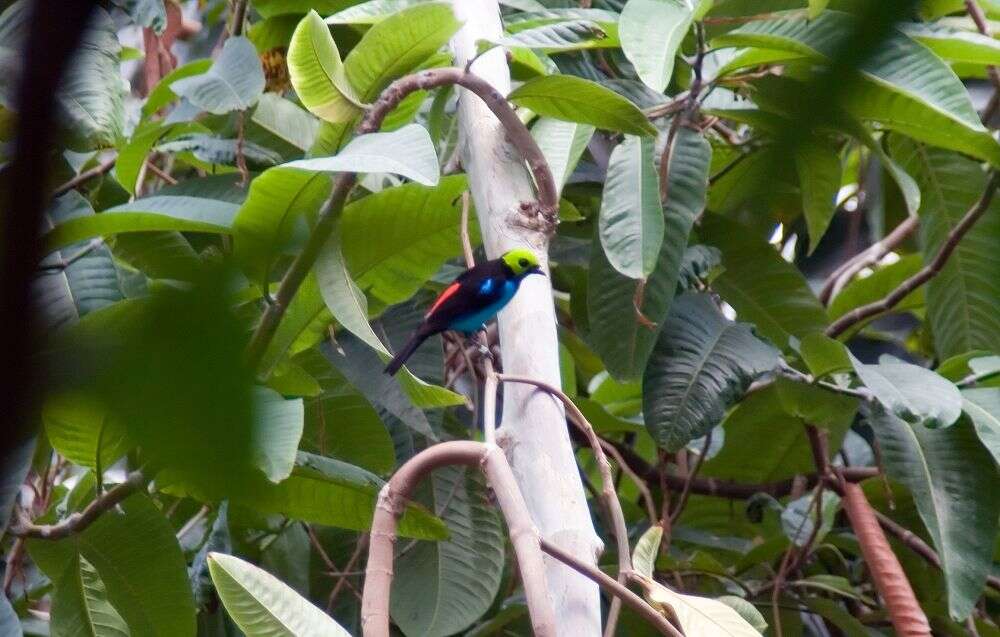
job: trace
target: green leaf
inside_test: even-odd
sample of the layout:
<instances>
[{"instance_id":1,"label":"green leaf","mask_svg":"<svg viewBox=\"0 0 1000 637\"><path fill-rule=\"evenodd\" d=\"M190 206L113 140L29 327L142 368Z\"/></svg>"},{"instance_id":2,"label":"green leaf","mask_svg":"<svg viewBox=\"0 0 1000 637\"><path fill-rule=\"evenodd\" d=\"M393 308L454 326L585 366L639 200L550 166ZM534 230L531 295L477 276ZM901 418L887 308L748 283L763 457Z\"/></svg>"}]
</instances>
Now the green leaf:
<instances>
[{"instance_id":1,"label":"green leaf","mask_svg":"<svg viewBox=\"0 0 1000 637\"><path fill-rule=\"evenodd\" d=\"M173 83L178 80L206 73L211 67L213 60L206 58L191 61L176 68L162 78L148 95L142 109L143 118L148 118L174 100L178 98L177 94L172 90Z\"/></svg>"},{"instance_id":2,"label":"green leaf","mask_svg":"<svg viewBox=\"0 0 1000 637\"><path fill-rule=\"evenodd\" d=\"M660 201L658 178L653 156L654 150L654 139L629 136L611 152L602 200L598 228L598 234L608 262L620 273L632 279L646 279L656 268L664 233L664 216Z\"/></svg>"},{"instance_id":3,"label":"green leaf","mask_svg":"<svg viewBox=\"0 0 1000 637\"><path fill-rule=\"evenodd\" d=\"M378 413L363 396L351 393L346 395L323 396L309 403L306 410L306 431L303 438L303 450L330 456L359 466L379 475L386 475L392 472L396 465L396 457L392 440Z\"/></svg>"},{"instance_id":4,"label":"green leaf","mask_svg":"<svg viewBox=\"0 0 1000 637\"><path fill-rule=\"evenodd\" d=\"M385 483L376 476L355 465L299 451L291 476L278 484L264 483L251 494L236 499L241 503L263 513L277 513L308 522L362 531L370 528L379 491ZM419 505L410 504L400 521L399 530L401 535L423 539L442 539L448 536L446 527L440 520Z\"/></svg>"},{"instance_id":5,"label":"green leaf","mask_svg":"<svg viewBox=\"0 0 1000 637\"><path fill-rule=\"evenodd\" d=\"M344 71L350 84L365 102L374 101L385 87L392 81L412 71L444 45L459 28L460 24L455 17L449 4L433 2L419 4L399 11L372 26L358 44L350 52L344 62Z\"/></svg>"},{"instance_id":6,"label":"green leaf","mask_svg":"<svg viewBox=\"0 0 1000 637\"><path fill-rule=\"evenodd\" d=\"M830 0L808 0L808 16L810 20L817 18L826 8Z\"/></svg>"},{"instance_id":7,"label":"green leaf","mask_svg":"<svg viewBox=\"0 0 1000 637\"><path fill-rule=\"evenodd\" d=\"M311 112L324 120L334 123L350 121L361 113L360 104L346 78L344 68L337 46L324 22L315 11L310 11L301 21L292 35L286 60L292 85L303 105Z\"/></svg>"},{"instance_id":8,"label":"green leaf","mask_svg":"<svg viewBox=\"0 0 1000 637\"><path fill-rule=\"evenodd\" d=\"M324 173L307 173L277 166L266 171L251 181L249 194L232 223L234 257L251 279L263 291L267 291L275 261L305 240L309 232L308 220L316 215L331 190L330 178Z\"/></svg>"},{"instance_id":9,"label":"green leaf","mask_svg":"<svg viewBox=\"0 0 1000 637\"><path fill-rule=\"evenodd\" d=\"M64 575L69 564L79 556L93 566L106 588L108 601L126 622L132 637L193 637L196 633L195 610L192 593L187 580L186 563L171 525L148 496L138 493L124 500L117 509L101 515L81 532L61 541L31 540L27 544L32 559L54 582ZM91 595L95 594L93 579L88 584Z\"/></svg>"},{"instance_id":10,"label":"green leaf","mask_svg":"<svg viewBox=\"0 0 1000 637\"><path fill-rule=\"evenodd\" d=\"M732 595L725 595L720 597L715 600L730 606L734 610L756 630L763 634L768 626L766 621L763 616L754 604L743 598Z\"/></svg>"},{"instance_id":11,"label":"green leaf","mask_svg":"<svg viewBox=\"0 0 1000 637\"><path fill-rule=\"evenodd\" d=\"M826 535L831 529L838 509L840 505L840 497L835 493L828 491L824 491L821 496L820 507L822 517L818 520L813 495L809 494L798 498L789 503L781 513L781 523L784 533L796 546L803 547L812 541L817 545L821 544ZM820 528L813 533L818 521Z\"/></svg>"},{"instance_id":12,"label":"green leaf","mask_svg":"<svg viewBox=\"0 0 1000 637\"><path fill-rule=\"evenodd\" d=\"M125 427L92 397L82 393L52 394L45 403L42 412L42 419L47 437L53 448L68 459L79 465L91 468L98 467L98 452L100 452L100 466L106 469L125 454L131 446L127 438Z\"/></svg>"},{"instance_id":13,"label":"green leaf","mask_svg":"<svg viewBox=\"0 0 1000 637\"><path fill-rule=\"evenodd\" d=\"M253 393L254 411L254 420L252 430L254 462L271 482L277 483L287 478L292 472L304 425L304 408L302 399L287 399L273 390L263 387L254 387Z\"/></svg>"},{"instance_id":14,"label":"green leaf","mask_svg":"<svg viewBox=\"0 0 1000 637\"><path fill-rule=\"evenodd\" d=\"M326 306L341 325L373 349L385 363L392 356L371 328L367 316L367 299L350 276L343 257L339 228L331 236L324 246L314 268ZM396 376L402 388L418 406L427 407L463 404L464 400L461 396L441 387L427 384L415 377L404 366Z\"/></svg>"},{"instance_id":15,"label":"green leaf","mask_svg":"<svg viewBox=\"0 0 1000 637\"><path fill-rule=\"evenodd\" d=\"M966 389L961 392L963 400L963 410L972 422L979 439L985 447L1000 465L1000 387Z\"/></svg>"},{"instance_id":16,"label":"green leaf","mask_svg":"<svg viewBox=\"0 0 1000 637\"><path fill-rule=\"evenodd\" d=\"M646 598L654 607L670 616L674 617L686 635L709 635L721 637L760 637L760 633L739 613L727 604L709 598L678 594L651 579L640 580L645 590Z\"/></svg>"},{"instance_id":17,"label":"green leaf","mask_svg":"<svg viewBox=\"0 0 1000 637\"><path fill-rule=\"evenodd\" d=\"M664 207L665 231L657 265L645 285L640 308L645 319L658 326L665 320L675 293L682 259L694 220L704 210L712 148L700 133L681 126L677 133L669 168L669 191ZM589 342L605 363L610 373L617 379L637 378L642 372L656 341L657 328L650 329L636 317L635 304L636 283L624 277L609 264L596 240L592 246L587 299L590 329Z\"/></svg>"},{"instance_id":18,"label":"green leaf","mask_svg":"<svg viewBox=\"0 0 1000 637\"><path fill-rule=\"evenodd\" d=\"M167 124L155 121L140 123L127 143L119 148L119 154L114 167L114 173L119 183L129 194L135 194L139 176L152 148L163 139L171 139L185 135L197 133L209 133L208 129L201 124L186 122Z\"/></svg>"},{"instance_id":19,"label":"green leaf","mask_svg":"<svg viewBox=\"0 0 1000 637\"><path fill-rule=\"evenodd\" d=\"M880 48L861 65L860 74L864 79L844 94L842 106L855 117L876 122L922 141L967 153L996 164L1000 162L1000 146L983 126L961 81L945 63L923 46L898 32L881 44ZM856 28L855 19L850 15L834 11L825 11L815 20L773 20L752 22L713 39L713 46L750 46L788 51L826 62L833 56L844 34Z\"/></svg>"},{"instance_id":20,"label":"green leaf","mask_svg":"<svg viewBox=\"0 0 1000 637\"><path fill-rule=\"evenodd\" d=\"M623 52L635 68L636 73L645 84L661 94L670 82L673 72L675 58L686 33L691 26L693 9L685 0L628 0L621 12L620 25L621 43Z\"/></svg>"},{"instance_id":21,"label":"green leaf","mask_svg":"<svg viewBox=\"0 0 1000 637\"><path fill-rule=\"evenodd\" d=\"M241 153L251 167L272 166L283 161L282 155L271 149L254 142L244 140L242 144L236 139L223 139L209 135L199 134L182 135L171 141L158 143L156 150L162 153L190 153L196 160L210 164L238 166L237 155Z\"/></svg>"},{"instance_id":22,"label":"green leaf","mask_svg":"<svg viewBox=\"0 0 1000 637\"><path fill-rule=\"evenodd\" d=\"M304 637L312 635L329 635L333 637L351 637L349 633L336 622L287 585L266 571L236 557L216 552L208 553L208 568L220 599L235 622L248 637Z\"/></svg>"},{"instance_id":23,"label":"green leaf","mask_svg":"<svg viewBox=\"0 0 1000 637\"><path fill-rule=\"evenodd\" d=\"M542 117L531 127L531 133L543 154L553 174L553 179L560 190L572 173L584 152L595 130L593 126L562 121L552 118Z\"/></svg>"},{"instance_id":24,"label":"green leaf","mask_svg":"<svg viewBox=\"0 0 1000 637\"><path fill-rule=\"evenodd\" d=\"M789 348L789 336L803 337L810 333L823 331L827 323L825 312L800 272L790 264L762 237L757 237L752 230L718 215L706 215L699 230L699 236L707 243L721 249L725 271L712 281L713 288L734 308L741 319L752 322L762 334L783 349Z\"/></svg>"},{"instance_id":25,"label":"green leaf","mask_svg":"<svg viewBox=\"0 0 1000 637\"><path fill-rule=\"evenodd\" d=\"M86 243L75 243L64 250L55 251L42 260L40 265L44 268L32 283L32 291L42 312L48 329L53 330L74 323L90 312L117 302L123 298L117 270L111 253L106 246ZM90 218L95 215L88 202L77 191L71 191L55 200L47 211L43 224L46 230L51 230L55 225L77 218Z\"/></svg>"},{"instance_id":26,"label":"green leaf","mask_svg":"<svg viewBox=\"0 0 1000 637\"><path fill-rule=\"evenodd\" d=\"M819 378L835 372L850 370L852 366L846 346L841 342L819 333L811 333L802 338L799 344L799 353L803 361L807 366L814 377Z\"/></svg>"},{"instance_id":27,"label":"green leaf","mask_svg":"<svg viewBox=\"0 0 1000 637\"><path fill-rule=\"evenodd\" d=\"M438 513L447 525L450 535L447 540L435 543L421 543L400 557L394 567L398 577L394 577L390 601L390 609L393 620L405 634L432 637L444 637L461 631L489 610L499 589L504 571L504 536L498 511L488 503L488 492L482 476L475 467L447 467L434 472L425 491L428 496L424 501Z\"/></svg>"},{"instance_id":28,"label":"green leaf","mask_svg":"<svg viewBox=\"0 0 1000 637\"><path fill-rule=\"evenodd\" d=\"M43 236L45 249L50 252L96 236L107 236L121 233L170 230L228 234L239 206L225 201L195 197L159 195L143 198L105 210L101 214L74 218L59 224Z\"/></svg>"},{"instance_id":29,"label":"green leaf","mask_svg":"<svg viewBox=\"0 0 1000 637\"><path fill-rule=\"evenodd\" d=\"M655 565L663 534L663 527L655 524L645 531L636 543L632 556L633 567L638 574L651 579L655 570Z\"/></svg>"},{"instance_id":30,"label":"green leaf","mask_svg":"<svg viewBox=\"0 0 1000 637\"><path fill-rule=\"evenodd\" d=\"M378 132L360 136L352 140L335 156L298 160L286 163L282 167L313 171L370 173L377 172L387 172L400 175L427 186L437 185L440 175L438 160L434 146L426 129L418 124L411 124L392 132Z\"/></svg>"},{"instance_id":31,"label":"green leaf","mask_svg":"<svg viewBox=\"0 0 1000 637\"><path fill-rule=\"evenodd\" d=\"M343 254L349 270L362 290L385 305L392 305L409 299L440 269L444 262L461 254L460 228L461 220L459 197L468 185L464 175L445 176L434 189L414 183L392 187L356 200L345 207L340 224ZM474 225L470 230L472 245L478 244L478 234ZM379 241L370 240L375 235Z\"/></svg>"},{"instance_id":32,"label":"green leaf","mask_svg":"<svg viewBox=\"0 0 1000 637\"><path fill-rule=\"evenodd\" d=\"M995 350L1000 336L1000 253L996 248L996 239L1000 234L1000 201L994 201L983 215L965 235L939 273L927 283L927 313L934 337L934 346L939 358L944 359L975 349ZM923 147L894 136L891 151L918 181L924 194L921 210L920 242L925 263L929 263L946 242L948 234L980 197L985 187L986 177L978 163L953 153Z\"/></svg>"},{"instance_id":33,"label":"green leaf","mask_svg":"<svg viewBox=\"0 0 1000 637\"><path fill-rule=\"evenodd\" d=\"M371 25L380 22L391 15L401 10L426 2L426 0L370 0L346 8L327 17L325 23L332 25L340 24Z\"/></svg>"},{"instance_id":34,"label":"green leaf","mask_svg":"<svg viewBox=\"0 0 1000 637\"><path fill-rule=\"evenodd\" d=\"M51 620L51 631L56 634L80 634L92 637L128 637L130 633L129 628L121 616L109 602L105 586L93 565L80 555L75 555L60 578L54 581L55 589L52 597Z\"/></svg>"},{"instance_id":35,"label":"green leaf","mask_svg":"<svg viewBox=\"0 0 1000 637\"><path fill-rule=\"evenodd\" d=\"M541 25L521 30L494 40L495 44L507 47L522 47L542 50L548 53L562 52L600 48L615 48L620 45L616 33L609 34L602 24L587 20L571 20Z\"/></svg>"},{"instance_id":36,"label":"green leaf","mask_svg":"<svg viewBox=\"0 0 1000 637\"><path fill-rule=\"evenodd\" d=\"M268 18L280 15L295 14L302 15L314 10L322 14L329 14L340 10L351 4L351 0L253 0L253 6L263 17Z\"/></svg>"},{"instance_id":37,"label":"green leaf","mask_svg":"<svg viewBox=\"0 0 1000 637\"><path fill-rule=\"evenodd\" d=\"M92 17L88 28L84 31L69 70L65 74L58 93L57 104L69 128L73 146L79 149L114 147L122 136L124 125L124 84L121 78L119 56L121 49L112 17L103 9L98 8Z\"/></svg>"},{"instance_id":38,"label":"green leaf","mask_svg":"<svg viewBox=\"0 0 1000 637\"><path fill-rule=\"evenodd\" d=\"M558 74L535 78L526 82L509 94L508 100L542 115L562 120L592 125L598 128L643 136L656 135L656 130L641 111L629 100L598 84L575 76Z\"/></svg>"},{"instance_id":39,"label":"green leaf","mask_svg":"<svg viewBox=\"0 0 1000 637\"><path fill-rule=\"evenodd\" d=\"M676 299L647 365L643 378L643 408L647 429L660 446L669 451L677 451L692 440L706 434L721 421L728 407L740 398L752 381L760 375L774 369L778 362L778 352L755 337L748 325L730 322L724 318L708 295L685 294Z\"/></svg>"},{"instance_id":40,"label":"green leaf","mask_svg":"<svg viewBox=\"0 0 1000 637\"><path fill-rule=\"evenodd\" d=\"M982 593L992 560L1000 515L1000 492L996 488L996 468L990 455L982 446L971 425L963 421L944 429L931 429L918 425L911 425L875 407L869 419L880 445L888 476L906 486L912 495L919 514L938 552L945 577L949 615L959 621L969 616Z\"/></svg>"},{"instance_id":41,"label":"green leaf","mask_svg":"<svg viewBox=\"0 0 1000 637\"><path fill-rule=\"evenodd\" d=\"M795 147L795 164L798 173L803 202L803 209L809 236L809 255L814 251L828 228L836 209L836 199L841 183L841 162L835 147L827 141L810 137Z\"/></svg>"},{"instance_id":42,"label":"green leaf","mask_svg":"<svg viewBox=\"0 0 1000 637\"><path fill-rule=\"evenodd\" d=\"M956 386L931 370L899 360L884 354L878 365L866 365L852 357L853 366L860 380L871 390L882 405L892 414L908 423L922 425L931 428L948 427L957 421L961 414L962 406L961 394Z\"/></svg>"},{"instance_id":43,"label":"green leaf","mask_svg":"<svg viewBox=\"0 0 1000 637\"><path fill-rule=\"evenodd\" d=\"M1000 42L989 36L974 32L952 28L939 24L917 23L904 23L900 28L906 35L927 47L938 56L948 61L982 65L993 65L1000 64Z\"/></svg>"},{"instance_id":44,"label":"green leaf","mask_svg":"<svg viewBox=\"0 0 1000 637\"><path fill-rule=\"evenodd\" d=\"M206 73L177 80L172 85L172 90L178 95L186 98L193 104L204 111L219 115L234 111L243 111L253 106L264 91L265 79L261 62L252 43L244 36L226 38L222 52Z\"/></svg>"},{"instance_id":45,"label":"green leaf","mask_svg":"<svg viewBox=\"0 0 1000 637\"><path fill-rule=\"evenodd\" d=\"M264 93L259 99L251 119L255 123L283 140L304 151L309 150L314 143L319 129L319 122L307 112L292 102L273 93Z\"/></svg>"}]
</instances>

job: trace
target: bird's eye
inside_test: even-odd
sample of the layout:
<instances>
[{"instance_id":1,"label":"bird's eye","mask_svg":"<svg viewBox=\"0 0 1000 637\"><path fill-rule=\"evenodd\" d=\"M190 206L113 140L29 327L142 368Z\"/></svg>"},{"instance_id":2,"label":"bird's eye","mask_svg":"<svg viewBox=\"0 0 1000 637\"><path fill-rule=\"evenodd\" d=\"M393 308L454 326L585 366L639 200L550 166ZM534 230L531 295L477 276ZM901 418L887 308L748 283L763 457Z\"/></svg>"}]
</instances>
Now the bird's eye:
<instances>
[{"instance_id":1,"label":"bird's eye","mask_svg":"<svg viewBox=\"0 0 1000 637\"><path fill-rule=\"evenodd\" d=\"M528 265L528 260L525 258L521 258L519 261L519 265L522 267L527 267Z\"/></svg>"}]
</instances>

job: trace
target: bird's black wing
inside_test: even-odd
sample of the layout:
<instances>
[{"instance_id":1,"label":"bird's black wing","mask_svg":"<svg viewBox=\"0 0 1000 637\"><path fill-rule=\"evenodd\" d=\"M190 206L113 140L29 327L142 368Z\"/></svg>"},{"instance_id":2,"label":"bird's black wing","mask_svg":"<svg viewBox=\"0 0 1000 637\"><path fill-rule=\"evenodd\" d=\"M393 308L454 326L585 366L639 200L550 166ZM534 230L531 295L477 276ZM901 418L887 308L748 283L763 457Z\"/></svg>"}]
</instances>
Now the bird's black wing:
<instances>
[{"instance_id":1,"label":"bird's black wing","mask_svg":"<svg viewBox=\"0 0 1000 637\"><path fill-rule=\"evenodd\" d=\"M455 320L494 302L500 298L507 273L501 259L484 262L461 274L441 293L425 317L425 322L438 331L446 329Z\"/></svg>"}]
</instances>

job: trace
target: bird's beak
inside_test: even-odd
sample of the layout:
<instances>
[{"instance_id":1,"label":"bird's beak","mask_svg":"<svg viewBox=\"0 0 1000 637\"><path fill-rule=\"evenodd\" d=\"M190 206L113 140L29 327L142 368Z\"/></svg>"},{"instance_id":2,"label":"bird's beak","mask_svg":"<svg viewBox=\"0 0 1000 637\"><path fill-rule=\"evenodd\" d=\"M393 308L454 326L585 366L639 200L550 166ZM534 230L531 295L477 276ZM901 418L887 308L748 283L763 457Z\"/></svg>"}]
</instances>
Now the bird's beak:
<instances>
[{"instance_id":1,"label":"bird's beak","mask_svg":"<svg viewBox=\"0 0 1000 637\"><path fill-rule=\"evenodd\" d=\"M546 276L540 266L534 266L528 270L528 274L537 274L542 276Z\"/></svg>"}]
</instances>

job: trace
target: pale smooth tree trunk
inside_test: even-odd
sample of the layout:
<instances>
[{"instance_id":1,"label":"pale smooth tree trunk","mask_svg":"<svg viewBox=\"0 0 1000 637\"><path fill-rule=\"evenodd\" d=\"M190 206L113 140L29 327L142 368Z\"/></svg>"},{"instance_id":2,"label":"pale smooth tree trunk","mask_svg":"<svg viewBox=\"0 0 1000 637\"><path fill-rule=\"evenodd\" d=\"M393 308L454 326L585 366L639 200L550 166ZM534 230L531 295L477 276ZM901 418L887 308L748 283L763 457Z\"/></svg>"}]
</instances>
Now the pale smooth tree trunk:
<instances>
[{"instance_id":1,"label":"pale smooth tree trunk","mask_svg":"<svg viewBox=\"0 0 1000 637\"><path fill-rule=\"evenodd\" d=\"M596 534L568 434L563 408L556 398L529 386L510 384L504 387L503 417L497 439L506 451L534 522L542 537L580 559L594 565L603 546ZM458 113L462 163L468 176L487 255L491 259L516 246L534 249L548 272L548 237L533 225L533 219L523 213L522 203L535 201L531 178L519 154L506 140L502 126L482 101L464 89L459 89ZM538 379L560 387L559 349L550 279L532 275L524 280L516 297L498 316L503 372ZM553 559L546 557L546 575L556 614L559 636L594 637L602 634L598 585ZM455 15L464 25L451 41L456 65L463 66L477 53L477 40L494 40L503 34L497 0L454 0ZM509 69L504 51L498 48L476 59L470 70L490 83L503 96L510 92Z\"/></svg>"}]
</instances>

